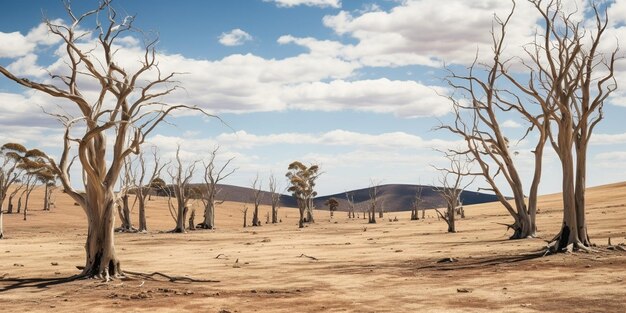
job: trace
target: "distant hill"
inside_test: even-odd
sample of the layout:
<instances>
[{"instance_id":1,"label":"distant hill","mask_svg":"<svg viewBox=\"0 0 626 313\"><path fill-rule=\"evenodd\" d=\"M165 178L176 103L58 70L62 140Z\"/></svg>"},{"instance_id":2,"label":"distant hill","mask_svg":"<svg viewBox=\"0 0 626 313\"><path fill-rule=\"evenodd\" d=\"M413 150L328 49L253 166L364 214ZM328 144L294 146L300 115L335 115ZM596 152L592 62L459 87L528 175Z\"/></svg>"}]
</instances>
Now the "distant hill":
<instances>
[{"instance_id":1,"label":"distant hill","mask_svg":"<svg viewBox=\"0 0 626 313\"><path fill-rule=\"evenodd\" d=\"M402 211L410 211L417 189L422 186L420 209L429 209L445 207L445 202L437 190L432 186L425 186L401 184L390 184L378 186L379 203L383 205L385 211L389 212ZM461 200L463 204L467 205L498 201L495 195L469 191L462 191L461 196ZM321 197L315 198L315 206L318 208L326 208L323 203L332 197L339 201L339 211L347 211L348 207L346 193L340 193ZM346 192L352 194L358 212L364 206L368 205L370 198L369 192L371 188L365 188Z\"/></svg>"},{"instance_id":2,"label":"distant hill","mask_svg":"<svg viewBox=\"0 0 626 313\"><path fill-rule=\"evenodd\" d=\"M445 207L445 201L439 194L435 187L403 184L387 184L378 187L379 201L384 207L385 211L391 212L400 211L409 211L418 187L422 187L422 202L420 206L421 209L428 209ZM253 191L249 188L223 184L219 184L221 191L217 199L236 202L252 202ZM468 191L461 192L461 201L466 205L483 203L497 201L496 195ZM339 203L338 211L347 211L348 207L346 197L346 192L316 198L314 201L316 209L324 210L328 208L323 203L332 197L337 199ZM353 194L355 204L359 212L370 201L369 188L359 189L347 192ZM281 195L281 207L297 207L297 202L291 195ZM262 191L262 204L269 205L271 200L270 192Z\"/></svg>"}]
</instances>

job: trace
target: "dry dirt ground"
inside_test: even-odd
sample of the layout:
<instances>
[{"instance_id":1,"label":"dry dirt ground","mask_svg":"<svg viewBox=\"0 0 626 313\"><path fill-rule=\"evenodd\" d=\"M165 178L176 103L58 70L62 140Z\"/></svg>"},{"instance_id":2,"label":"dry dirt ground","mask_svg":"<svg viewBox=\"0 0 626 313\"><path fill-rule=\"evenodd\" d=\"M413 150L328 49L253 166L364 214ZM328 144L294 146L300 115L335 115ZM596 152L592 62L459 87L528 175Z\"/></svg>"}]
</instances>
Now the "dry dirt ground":
<instances>
[{"instance_id":1,"label":"dry dirt ground","mask_svg":"<svg viewBox=\"0 0 626 313\"><path fill-rule=\"evenodd\" d=\"M26 222L21 215L5 215L5 239L0 240L0 312L108 312L112 310L130 312L481 312L626 312L626 252L607 250L607 237L615 244L626 242L626 183L593 188L588 191L589 230L597 252L530 258L527 253L541 249L558 230L561 219L559 195L543 196L538 221L540 238L515 241L506 240L511 231L497 223L509 223L510 218L501 206L494 204L466 207L467 218L458 221L458 233L448 235L445 224L430 211L425 220L409 221L408 213L391 213L374 225L366 224L364 220L348 220L345 213L338 213L331 221L327 211L316 211L317 222L299 231L296 224L297 210L285 208L280 210L281 224L242 228L242 203L225 203L218 208L217 231L192 231L185 234L164 233L174 225L163 199L151 201L148 210L149 232L144 234L116 234L117 251L125 271L162 274L219 282L192 282L182 279L172 282L161 276L131 275L126 279L106 283L96 280L67 281L68 277L78 273L76 266L83 265L86 224L82 210L62 194L57 195L56 206L51 212L41 212L41 197L36 195ZM436 263L443 258L458 259L453 263ZM261 209L263 222L268 208ZM398 216L398 223L387 220Z\"/></svg>"}]
</instances>

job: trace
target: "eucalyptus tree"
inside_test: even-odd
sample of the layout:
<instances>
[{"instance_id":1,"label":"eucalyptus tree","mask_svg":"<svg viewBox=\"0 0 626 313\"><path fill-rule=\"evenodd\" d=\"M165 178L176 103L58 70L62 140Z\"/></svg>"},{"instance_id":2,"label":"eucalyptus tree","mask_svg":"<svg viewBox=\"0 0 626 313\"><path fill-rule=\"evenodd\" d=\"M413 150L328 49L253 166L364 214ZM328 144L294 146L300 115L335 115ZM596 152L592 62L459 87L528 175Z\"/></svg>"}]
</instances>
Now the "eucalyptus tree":
<instances>
[{"instance_id":1,"label":"eucalyptus tree","mask_svg":"<svg viewBox=\"0 0 626 313\"><path fill-rule=\"evenodd\" d=\"M313 216L313 208L314 210L313 199L318 195L314 188L315 188L315 180L321 175L319 166L314 164L307 166L297 160L288 165L288 172L285 174L289 181L290 186L288 189L296 199L299 210L299 229L304 227L305 218L304 214L307 213L306 221L310 223L314 223Z\"/></svg>"},{"instance_id":2,"label":"eucalyptus tree","mask_svg":"<svg viewBox=\"0 0 626 313\"><path fill-rule=\"evenodd\" d=\"M85 265L80 277L100 277L106 280L123 274L114 244L114 209L116 197L114 189L123 167L123 160L130 155L139 153L145 140L172 111L179 109L199 109L182 104L172 105L163 102L163 98L177 89L178 85L174 79L175 73L164 73L160 71L155 48L158 40L136 30L131 16L120 19L110 0L102 0L96 9L78 15L71 7L69 1L64 2L69 19L67 24L54 20L44 19L49 34L61 40L59 52L63 54L63 69L57 73L50 73L50 81L38 81L20 77L5 66L0 66L0 73L9 79L27 88L41 92L59 100L60 105L66 108L62 113L49 112L63 124L65 129L59 161L49 158L67 194L82 207L87 217L88 224ZM77 191L70 178L71 147L75 147L83 174L84 192ZM134 35L143 36L145 45L138 58L124 58L120 51L127 49L132 53L138 52L128 48L121 40ZM87 23L95 21L95 27L89 27Z\"/></svg>"}]
</instances>

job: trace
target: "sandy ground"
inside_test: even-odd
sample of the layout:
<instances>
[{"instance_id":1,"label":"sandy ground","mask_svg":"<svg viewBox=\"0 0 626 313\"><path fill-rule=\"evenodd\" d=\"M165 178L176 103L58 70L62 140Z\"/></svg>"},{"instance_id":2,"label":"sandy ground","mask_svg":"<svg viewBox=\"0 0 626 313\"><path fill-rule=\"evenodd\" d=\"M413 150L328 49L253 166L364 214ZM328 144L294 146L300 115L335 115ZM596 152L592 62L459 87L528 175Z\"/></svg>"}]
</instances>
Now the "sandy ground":
<instances>
[{"instance_id":1,"label":"sandy ground","mask_svg":"<svg viewBox=\"0 0 626 313\"><path fill-rule=\"evenodd\" d=\"M41 211L41 191L35 192L27 222L18 214L4 216L6 238L0 241L0 312L107 312L112 310L130 312L481 312L626 312L626 252L606 250L607 238L611 236L613 244L626 242L626 183L592 188L588 192L589 232L598 252L530 258L524 254L540 249L558 231L561 220L559 195L542 196L538 221L540 238L515 241L507 241L510 231L500 224L511 221L504 208L495 204L466 207L467 218L457 221L458 233L448 235L444 221L437 221L434 213L428 213L425 220L409 221L409 213L390 213L373 226L361 219L349 220L341 211L331 220L325 210L316 212L317 223L300 230L296 227L297 210L285 208L279 212L283 222L276 225L242 228L242 203L225 203L218 208L216 231L192 231L185 234L163 233L174 226L163 199L150 201L148 211L149 232L145 234L116 233L116 248L124 269L131 272L160 273L216 282L169 281L163 277L134 275L108 283L95 280L66 281L66 277L79 273L75 266L84 264L86 224L82 210L62 194L57 195L56 206L51 212ZM456 258L456 263L437 263L441 258ZM264 222L268 208L263 207L260 214ZM397 216L398 222L388 220Z\"/></svg>"}]
</instances>

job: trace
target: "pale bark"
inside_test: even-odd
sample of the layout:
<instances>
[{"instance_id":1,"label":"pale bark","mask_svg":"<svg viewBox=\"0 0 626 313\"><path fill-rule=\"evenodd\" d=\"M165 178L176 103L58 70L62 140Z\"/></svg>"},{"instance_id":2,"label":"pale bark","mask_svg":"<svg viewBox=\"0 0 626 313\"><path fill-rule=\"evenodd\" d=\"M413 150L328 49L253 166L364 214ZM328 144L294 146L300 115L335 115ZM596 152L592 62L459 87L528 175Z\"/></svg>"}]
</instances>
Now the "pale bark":
<instances>
[{"instance_id":1,"label":"pale bark","mask_svg":"<svg viewBox=\"0 0 626 313\"><path fill-rule=\"evenodd\" d=\"M82 207L87 217L88 229L86 244L86 261L82 276L100 277L106 280L122 274L114 245L114 207L116 199L113 188L117 183L124 160L131 154L137 154L145 140L153 131L174 109L200 109L183 105L170 105L159 100L179 87L172 80L174 73L164 74L159 71L155 47L157 40L148 40L136 71L130 72L116 63L117 50L126 48L117 44L116 39L124 38L132 32L136 34L132 17L125 17L123 23L116 19L118 15L108 0L103 0L98 8L81 15L74 15L69 2L65 3L70 25L60 24L50 20L44 21L50 34L61 39L61 50L65 55L65 70L61 73L51 73L52 84L18 77L1 65L0 72L7 78L27 88L40 91L52 97L65 99L72 103L79 113L78 117L70 116L64 108L60 114L49 112L65 125L62 151L59 162L47 157L60 180L66 193ZM73 159L69 154L75 150L81 165L84 187L84 194L75 190L70 179L69 170ZM94 43L83 49L82 44L87 34L94 34ZM80 86L97 86L97 92L84 92ZM84 22L96 20L97 27L85 27ZM71 131L76 126L80 126L84 133L77 136L76 131ZM92 33L85 33L83 29L93 29ZM107 142L107 135L111 135L112 140Z\"/></svg>"},{"instance_id":2,"label":"pale bark","mask_svg":"<svg viewBox=\"0 0 626 313\"><path fill-rule=\"evenodd\" d=\"M258 175L258 173L252 184L252 199L251 199L254 206L252 222L252 226L261 226L261 222L259 218L259 209L262 199L262 190L260 189L262 184L259 180Z\"/></svg>"},{"instance_id":3,"label":"pale bark","mask_svg":"<svg viewBox=\"0 0 626 313\"><path fill-rule=\"evenodd\" d=\"M204 187L202 191L202 201L204 205L204 221L196 226L199 228L208 229L215 229L215 206L224 202L225 201L218 201L217 198L222 189L217 187L219 183L234 173L238 169L226 170L234 158L230 158L220 166L216 165L216 160L219 150L219 146L216 146L211 152L208 161L204 163Z\"/></svg>"},{"instance_id":4,"label":"pale bark","mask_svg":"<svg viewBox=\"0 0 626 313\"><path fill-rule=\"evenodd\" d=\"M277 192L278 188L277 184L276 179L273 174L271 174L269 180L269 190L271 194L271 223L273 224L278 223L278 209L280 206L280 193Z\"/></svg>"}]
</instances>

